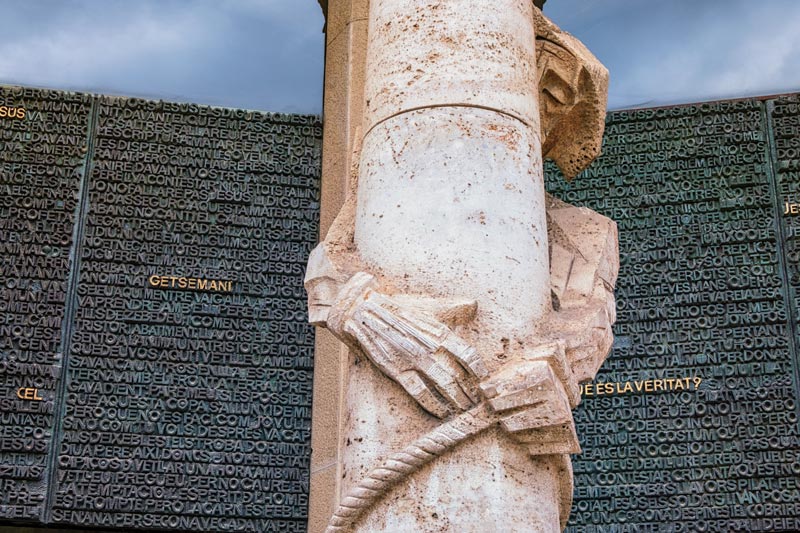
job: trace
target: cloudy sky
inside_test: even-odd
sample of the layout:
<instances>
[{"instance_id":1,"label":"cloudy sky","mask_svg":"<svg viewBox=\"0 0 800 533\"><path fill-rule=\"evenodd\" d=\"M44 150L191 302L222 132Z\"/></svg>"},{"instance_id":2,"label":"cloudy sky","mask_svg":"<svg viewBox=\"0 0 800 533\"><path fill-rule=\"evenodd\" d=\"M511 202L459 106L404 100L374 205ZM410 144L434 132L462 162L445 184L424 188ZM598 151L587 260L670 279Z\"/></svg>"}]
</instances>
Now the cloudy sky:
<instances>
[{"instance_id":1,"label":"cloudy sky","mask_svg":"<svg viewBox=\"0 0 800 533\"><path fill-rule=\"evenodd\" d=\"M0 18L0 82L177 100L273 111L320 113L321 107L323 56L322 16L316 0L2 0L3 14ZM800 0L549 0L544 11L560 26L581 38L612 72L610 108L665 104L738 96L800 91Z\"/></svg>"},{"instance_id":2,"label":"cloudy sky","mask_svg":"<svg viewBox=\"0 0 800 533\"><path fill-rule=\"evenodd\" d=\"M800 0L548 0L544 11L564 29L579 37L611 71L610 107L619 108L800 91Z\"/></svg>"}]
</instances>

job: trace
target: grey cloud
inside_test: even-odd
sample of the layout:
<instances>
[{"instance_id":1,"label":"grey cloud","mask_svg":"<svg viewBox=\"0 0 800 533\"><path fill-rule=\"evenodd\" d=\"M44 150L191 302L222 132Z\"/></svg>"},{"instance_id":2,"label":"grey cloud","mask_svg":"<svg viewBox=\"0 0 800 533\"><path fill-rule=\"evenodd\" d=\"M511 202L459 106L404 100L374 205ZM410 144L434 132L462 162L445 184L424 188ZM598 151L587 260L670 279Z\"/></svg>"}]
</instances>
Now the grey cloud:
<instances>
[{"instance_id":1,"label":"grey cloud","mask_svg":"<svg viewBox=\"0 0 800 533\"><path fill-rule=\"evenodd\" d=\"M320 113L321 109L323 49L322 16L318 6L312 1L260 0L141 0L136 2L115 0L6 0L4 8L13 15L0 20L0 83L15 83L188 101L265 110Z\"/></svg>"},{"instance_id":2,"label":"grey cloud","mask_svg":"<svg viewBox=\"0 0 800 533\"><path fill-rule=\"evenodd\" d=\"M608 1L554 0L546 5L548 14L565 28L580 37L610 69L612 78L609 103L612 108L654 105L775 93L800 90L800 57L795 53L799 48L800 3L795 0L674 0L655 2L648 0L612 0Z\"/></svg>"},{"instance_id":3,"label":"grey cloud","mask_svg":"<svg viewBox=\"0 0 800 533\"><path fill-rule=\"evenodd\" d=\"M219 105L278 111L321 112L323 64L323 18L316 0L4 0L0 29L0 83L14 83L192 101ZM791 0L549 0L544 9L560 26L578 36L610 69L612 76L610 106L614 108L661 104L800 90L800 1Z\"/></svg>"}]
</instances>

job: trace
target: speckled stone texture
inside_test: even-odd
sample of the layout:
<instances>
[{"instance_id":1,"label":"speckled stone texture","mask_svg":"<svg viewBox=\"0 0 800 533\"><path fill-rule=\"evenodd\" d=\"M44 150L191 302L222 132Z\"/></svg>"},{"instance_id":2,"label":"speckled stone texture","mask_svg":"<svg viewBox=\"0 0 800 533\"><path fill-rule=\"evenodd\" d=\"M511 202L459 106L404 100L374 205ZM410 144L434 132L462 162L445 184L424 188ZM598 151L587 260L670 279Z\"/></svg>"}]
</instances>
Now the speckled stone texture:
<instances>
[{"instance_id":1,"label":"speckled stone texture","mask_svg":"<svg viewBox=\"0 0 800 533\"><path fill-rule=\"evenodd\" d=\"M330 4L329 29L336 11L337 35L328 50L350 35L350 51L342 56L357 68L337 70L335 86L326 80L326 127L329 112L350 118L337 119L337 145L347 152L326 153L330 178L347 187L342 207L325 240L311 256L306 281L312 323L327 328L349 348L340 368L336 501L328 532L559 531L565 525L571 503L572 477L568 454L580 451L570 409L579 403L578 382L592 377L610 349L618 255L615 223L590 211L569 206L545 195L542 180L542 154L554 159L570 177L587 165L599 150L608 73L574 38L562 33L528 0L372 0L368 6ZM368 31L354 42L355 11L365 14ZM358 41L366 44L366 58L357 60ZM325 507L315 501L312 479L312 515Z\"/></svg>"}]
</instances>

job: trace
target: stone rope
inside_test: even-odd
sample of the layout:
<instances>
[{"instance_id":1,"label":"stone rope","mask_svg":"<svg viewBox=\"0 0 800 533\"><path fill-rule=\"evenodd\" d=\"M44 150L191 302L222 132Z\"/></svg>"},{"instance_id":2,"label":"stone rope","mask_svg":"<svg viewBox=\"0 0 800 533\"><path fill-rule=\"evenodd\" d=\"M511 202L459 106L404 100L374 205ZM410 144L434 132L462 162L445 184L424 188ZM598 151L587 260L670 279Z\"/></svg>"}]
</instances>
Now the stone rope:
<instances>
[{"instance_id":1,"label":"stone rope","mask_svg":"<svg viewBox=\"0 0 800 533\"><path fill-rule=\"evenodd\" d=\"M326 533L347 533L365 511L373 505L395 485L419 470L434 459L444 454L469 438L491 427L501 419L492 413L485 402L442 424L407 446L402 451L389 456L379 467L372 469L360 483L349 491L330 520Z\"/></svg>"}]
</instances>

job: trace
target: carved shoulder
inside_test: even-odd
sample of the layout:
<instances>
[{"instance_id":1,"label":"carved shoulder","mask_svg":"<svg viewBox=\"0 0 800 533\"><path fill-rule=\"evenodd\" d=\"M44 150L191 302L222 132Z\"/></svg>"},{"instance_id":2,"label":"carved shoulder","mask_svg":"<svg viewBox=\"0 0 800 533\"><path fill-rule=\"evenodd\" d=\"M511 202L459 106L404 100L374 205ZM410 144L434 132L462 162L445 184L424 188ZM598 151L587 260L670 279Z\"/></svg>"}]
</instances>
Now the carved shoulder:
<instances>
[{"instance_id":1,"label":"carved shoulder","mask_svg":"<svg viewBox=\"0 0 800 533\"><path fill-rule=\"evenodd\" d=\"M590 51L576 38L560 29L535 8L537 66L539 75L540 107L543 157L551 159L558 165L567 179L572 179L587 167L600 154L607 106L608 71Z\"/></svg>"}]
</instances>

